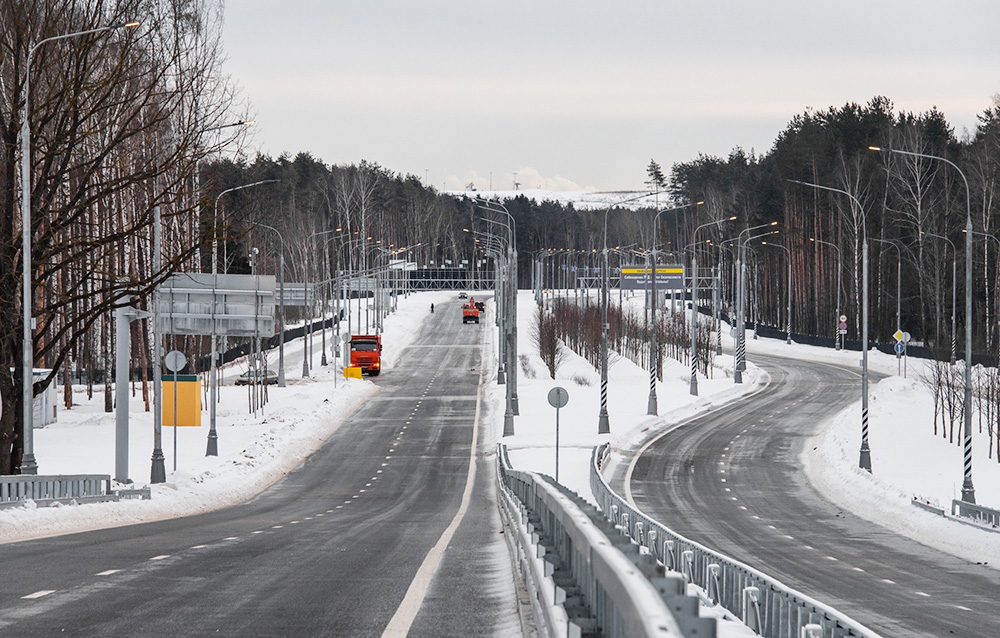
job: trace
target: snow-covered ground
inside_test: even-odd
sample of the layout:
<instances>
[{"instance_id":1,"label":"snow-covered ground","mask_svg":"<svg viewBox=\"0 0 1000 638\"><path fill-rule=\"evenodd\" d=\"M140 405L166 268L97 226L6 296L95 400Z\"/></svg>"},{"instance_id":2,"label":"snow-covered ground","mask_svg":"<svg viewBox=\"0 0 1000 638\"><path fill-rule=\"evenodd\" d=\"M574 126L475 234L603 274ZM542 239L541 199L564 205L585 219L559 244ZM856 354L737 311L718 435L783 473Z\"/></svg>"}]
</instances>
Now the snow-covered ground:
<instances>
[{"instance_id":1,"label":"snow-covered ground","mask_svg":"<svg viewBox=\"0 0 1000 638\"><path fill-rule=\"evenodd\" d=\"M539 203L546 202L555 202L564 206L572 204L576 210L603 210L611 206L619 206L630 209L653 208L658 200L663 207L667 202L667 195L662 192L658 196L648 191L556 191L544 189L522 189L518 190L468 191L445 191L445 193L456 197L482 198L503 201L522 196Z\"/></svg>"},{"instance_id":2,"label":"snow-covered ground","mask_svg":"<svg viewBox=\"0 0 1000 638\"><path fill-rule=\"evenodd\" d=\"M173 428L163 428L168 483L152 486L153 500L34 509L30 507L0 510L0 542L185 515L221 507L246 499L286 475L319 446L363 400L378 391L376 382L338 378L333 365L319 366L320 338L316 333L311 378L302 379L302 339L286 345L287 389L269 388L270 402L255 415L249 412L248 389L224 385L218 410L219 457L206 457L207 412L200 428L178 428L177 468L174 472ZM809 479L834 502L880 524L970 560L1000 565L998 534L970 527L916 508L910 502L915 496L950 508L950 499L959 495L962 481L962 448L933 435L933 409L928 389L921 381L923 363L910 359L908 379L898 378L896 358L872 352L870 366L891 376L870 388L872 475L856 469L860 437L860 408L856 405L831 418L815 448L802 453ZM525 361L518 382L520 416L515 417L515 435L504 439L515 467L555 474L555 410L546 403L547 392L557 384L569 392L569 404L560 411L560 481L587 498L589 493L588 467L592 446L607 440L623 449L650 429L661 428L712 404L733 399L766 381L767 375L751 364L755 351L858 365L859 355L765 339L747 339L750 367L741 386L731 382L732 356L719 356L713 379L699 378L699 397L688 394L689 368L669 361L657 391L660 417L647 417L648 372L624 358L614 358L609 373L609 418L612 435L598 436L599 372L577 356L569 353L552 381L547 374L529 335L534 306L530 291L519 296L519 352ZM89 401L81 388L75 388L73 410L60 409L57 423L35 431L35 450L41 474L114 473L114 415L104 413L100 391ZM454 292L426 292L399 299L399 309L384 322L386 372L415 334L430 305L452 299ZM153 445L152 418L136 395L130 404L130 477L139 485L147 484ZM1000 509L1000 464L988 456L987 433L975 430L974 479L978 503ZM489 391L495 440L499 440L504 416L503 387L493 383ZM238 362L227 369L226 379L232 379L243 370ZM277 368L276 350L269 365Z\"/></svg>"}]
</instances>

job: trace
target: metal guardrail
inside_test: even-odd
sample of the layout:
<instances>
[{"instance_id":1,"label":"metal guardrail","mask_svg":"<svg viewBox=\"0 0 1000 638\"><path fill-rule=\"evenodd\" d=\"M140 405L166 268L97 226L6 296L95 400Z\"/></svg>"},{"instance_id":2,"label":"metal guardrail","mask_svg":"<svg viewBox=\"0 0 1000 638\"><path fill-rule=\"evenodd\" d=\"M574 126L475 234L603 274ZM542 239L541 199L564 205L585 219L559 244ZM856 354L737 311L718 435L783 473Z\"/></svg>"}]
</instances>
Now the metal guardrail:
<instances>
[{"instance_id":1,"label":"metal guardrail","mask_svg":"<svg viewBox=\"0 0 1000 638\"><path fill-rule=\"evenodd\" d=\"M634 541L645 547L669 570L681 572L688 583L694 583L704 588L711 600L742 620L753 631L768 638L836 638L855 637L878 638L878 634L837 611L748 566L682 537L628 504L609 487L601 472L610 454L609 443L594 449L590 473L591 489L604 515Z\"/></svg>"},{"instance_id":2,"label":"metal guardrail","mask_svg":"<svg viewBox=\"0 0 1000 638\"><path fill-rule=\"evenodd\" d=\"M111 490L111 475L15 475L11 476L0 476L0 509L23 506L29 499L41 507L49 506L56 502L63 503L74 501L78 503L117 501L126 498L135 498L150 499L151 495L149 488L118 490Z\"/></svg>"},{"instance_id":3,"label":"metal guardrail","mask_svg":"<svg viewBox=\"0 0 1000 638\"><path fill-rule=\"evenodd\" d=\"M600 635L608 638L657 637L715 638L716 620L700 617L698 598L685 595L686 585L679 575L668 575L653 557L640 551L640 547L621 534L593 507L546 476L511 469L505 447L500 445L497 465L500 508L512 543L516 549L517 562L529 593L540 636L551 637Z\"/></svg>"},{"instance_id":4,"label":"metal guardrail","mask_svg":"<svg viewBox=\"0 0 1000 638\"><path fill-rule=\"evenodd\" d=\"M993 529L1000 527L1000 511L960 500L952 500L952 515L972 519L985 526L989 526Z\"/></svg>"}]
</instances>

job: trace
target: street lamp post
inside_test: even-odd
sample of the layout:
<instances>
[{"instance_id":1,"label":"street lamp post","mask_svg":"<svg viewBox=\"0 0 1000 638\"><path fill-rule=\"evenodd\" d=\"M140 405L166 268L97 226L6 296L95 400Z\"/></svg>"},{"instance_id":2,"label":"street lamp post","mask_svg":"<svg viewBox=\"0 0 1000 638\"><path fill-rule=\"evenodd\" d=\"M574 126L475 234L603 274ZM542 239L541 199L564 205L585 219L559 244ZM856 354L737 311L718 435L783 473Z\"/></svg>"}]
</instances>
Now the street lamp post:
<instances>
[{"instance_id":1,"label":"street lamp post","mask_svg":"<svg viewBox=\"0 0 1000 638\"><path fill-rule=\"evenodd\" d=\"M897 252L897 281L896 314L896 322L897 332L901 331L901 251L898 245L894 242L890 240L885 240L873 237L874 241L892 246Z\"/></svg>"},{"instance_id":2,"label":"street lamp post","mask_svg":"<svg viewBox=\"0 0 1000 638\"><path fill-rule=\"evenodd\" d=\"M945 236L927 232L926 236L942 239L948 243L951 247L953 252L952 267L952 294L951 317L951 341L950 364L955 365L957 358L957 340L956 321L957 309L956 305L957 283L957 255L956 248L953 242Z\"/></svg>"},{"instance_id":3,"label":"street lamp post","mask_svg":"<svg viewBox=\"0 0 1000 638\"><path fill-rule=\"evenodd\" d=\"M259 223L257 225L275 232L279 240L280 244L279 287L279 301L281 322L279 334L279 355L278 386L283 388L286 387L286 380L284 364L284 340L285 318L284 292L285 252L282 234L275 228L267 224Z\"/></svg>"},{"instance_id":4,"label":"street lamp post","mask_svg":"<svg viewBox=\"0 0 1000 638\"><path fill-rule=\"evenodd\" d=\"M972 365L972 310L973 260L973 223L971 213L971 196L968 182L964 173L956 164L943 157L894 149L871 146L869 150L919 157L943 162L954 168L962 178L966 192L966 205L967 209L966 228L965 326L964 417L964 464L962 500L969 503L975 503L975 493L972 477L972 397L971 383Z\"/></svg>"},{"instance_id":5,"label":"street lamp post","mask_svg":"<svg viewBox=\"0 0 1000 638\"><path fill-rule=\"evenodd\" d=\"M38 470L33 448L33 332L31 272L31 202L30 137L30 73L32 57L39 46L53 41L125 28L137 27L140 22L128 22L44 38L29 48L25 66L24 97L24 113L20 134L21 138L22 244L22 317L23 324L22 343L22 403L23 427L21 474L34 475Z\"/></svg>"},{"instance_id":6,"label":"street lamp post","mask_svg":"<svg viewBox=\"0 0 1000 638\"><path fill-rule=\"evenodd\" d=\"M665 212L673 212L700 205L705 202L700 202L662 210L658 210L654 216L653 227L651 258L650 301L650 388L648 397L647 410L647 415L656 415L658 411L658 405L656 393L656 383L658 375L658 341L656 317L656 310L658 299L656 285L656 279L658 266L657 257L658 240L657 242L659 216ZM695 384L693 394L698 394Z\"/></svg>"},{"instance_id":7,"label":"street lamp post","mask_svg":"<svg viewBox=\"0 0 1000 638\"><path fill-rule=\"evenodd\" d=\"M743 240L743 234L754 230L777 225L776 221L745 228L737 235L737 260L736 264L737 284L737 311L736 340L734 374L734 383L742 384L742 373L745 369L745 354L746 346L745 341L746 283L745 242L750 240Z\"/></svg>"},{"instance_id":8,"label":"street lamp post","mask_svg":"<svg viewBox=\"0 0 1000 638\"><path fill-rule=\"evenodd\" d=\"M786 344L791 344L791 313L792 275L791 252L786 246L779 244L769 244L765 241L762 241L762 245L775 247L784 250L786 254L788 269L787 303L786 316Z\"/></svg>"},{"instance_id":9,"label":"street lamp post","mask_svg":"<svg viewBox=\"0 0 1000 638\"><path fill-rule=\"evenodd\" d=\"M863 285L862 306L863 310L862 331L862 437L859 459L859 467L868 471L872 471L869 442L868 401L868 327L869 267L867 233L864 209L856 197L844 190L796 180L787 180L793 183L809 187L837 193L847 196L859 209L861 216L863 237L862 242L862 273Z\"/></svg>"},{"instance_id":10,"label":"street lamp post","mask_svg":"<svg viewBox=\"0 0 1000 638\"><path fill-rule=\"evenodd\" d=\"M696 227L692 235L692 254L691 297L692 302L690 327L691 335L690 347L691 373L689 388L690 394L694 396L698 396L697 373L697 295L698 283L697 260L697 231L712 225L720 225L725 221L733 221L737 218L733 216L726 219L714 220ZM694 205L702 205L702 201Z\"/></svg>"},{"instance_id":11,"label":"street lamp post","mask_svg":"<svg viewBox=\"0 0 1000 638\"><path fill-rule=\"evenodd\" d=\"M517 362L517 323L518 263L516 235L516 221L503 204L480 199L477 205L482 209L497 214L503 214L509 219L510 223L507 227L509 240L507 245L508 275L508 305L507 309L508 329L508 346L507 350L508 364L507 369L508 377L507 381L511 394L511 409L514 416L519 415L519 410Z\"/></svg>"},{"instance_id":12,"label":"street lamp post","mask_svg":"<svg viewBox=\"0 0 1000 638\"><path fill-rule=\"evenodd\" d=\"M840 325L841 277L842 269L841 252L838 246L830 242L810 237L810 241L831 246L837 251L838 258L837 281L837 298L835 316L835 349L839 351L842 343L839 323Z\"/></svg>"},{"instance_id":13,"label":"street lamp post","mask_svg":"<svg viewBox=\"0 0 1000 638\"><path fill-rule=\"evenodd\" d=\"M213 318L211 336L211 352L209 385L210 389L210 428L207 440L206 456L218 456L217 440L218 436L216 427L218 382L217 371L218 346L215 320ZM218 265L218 205L220 200L225 194L240 190L278 181L274 179L267 179L222 190L216 197L213 210L212 270L213 280L213 288L217 287Z\"/></svg>"}]
</instances>

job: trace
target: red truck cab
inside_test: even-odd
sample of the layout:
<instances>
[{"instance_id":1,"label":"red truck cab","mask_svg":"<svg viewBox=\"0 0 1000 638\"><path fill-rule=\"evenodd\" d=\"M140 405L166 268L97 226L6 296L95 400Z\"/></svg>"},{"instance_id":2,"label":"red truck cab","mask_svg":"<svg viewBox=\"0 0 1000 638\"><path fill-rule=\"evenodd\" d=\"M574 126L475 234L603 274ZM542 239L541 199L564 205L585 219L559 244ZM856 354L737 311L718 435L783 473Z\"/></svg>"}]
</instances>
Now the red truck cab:
<instances>
[{"instance_id":1,"label":"red truck cab","mask_svg":"<svg viewBox=\"0 0 1000 638\"><path fill-rule=\"evenodd\" d=\"M350 365L360 367L363 374L374 376L379 375L381 366L380 357L382 347L380 335L352 335L350 342Z\"/></svg>"},{"instance_id":2,"label":"red truck cab","mask_svg":"<svg viewBox=\"0 0 1000 638\"><path fill-rule=\"evenodd\" d=\"M471 321L479 324L479 308L474 299L470 298L467 303L463 304L462 309L462 314L463 324Z\"/></svg>"}]
</instances>

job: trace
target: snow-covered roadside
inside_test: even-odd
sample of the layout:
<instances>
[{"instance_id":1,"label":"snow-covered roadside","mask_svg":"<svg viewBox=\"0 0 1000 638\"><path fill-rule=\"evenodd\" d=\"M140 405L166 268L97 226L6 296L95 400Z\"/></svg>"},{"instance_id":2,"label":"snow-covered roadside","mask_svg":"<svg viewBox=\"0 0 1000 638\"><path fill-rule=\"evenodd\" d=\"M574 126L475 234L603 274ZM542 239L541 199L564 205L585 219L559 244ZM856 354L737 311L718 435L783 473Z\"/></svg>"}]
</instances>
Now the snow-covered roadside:
<instances>
[{"instance_id":1,"label":"snow-covered roadside","mask_svg":"<svg viewBox=\"0 0 1000 638\"><path fill-rule=\"evenodd\" d=\"M320 366L321 333L314 333L311 377L302 379L303 339L285 344L285 364L288 388L268 387L269 402L254 415L250 413L248 388L230 385L246 364L238 361L226 367L227 384L221 387L217 418L219 457L205 457L209 415L203 411L201 427L177 427L177 470L174 471L174 428L164 426L162 446L166 457L167 483L151 485L152 499L45 508L26 507L0 510L0 543L171 518L214 510L247 500L287 475L318 449L357 407L379 389L369 380L349 380L336 376L335 365ZM74 388L74 409L64 410L60 387L58 422L35 430L35 450L40 474L114 474L114 413L105 413L103 392L96 392L91 401L82 387ZM385 366L390 369L404 347L416 337L415 328L429 311L429 304L451 298L453 293L421 293L398 299L398 310L386 319L383 333ZM129 477L140 487L148 482L153 445L153 413L145 412L141 396L130 397ZM269 352L269 367L277 369L278 351ZM333 331L327 333L327 349L334 345Z\"/></svg>"},{"instance_id":2,"label":"snow-covered roadside","mask_svg":"<svg viewBox=\"0 0 1000 638\"><path fill-rule=\"evenodd\" d=\"M915 496L949 509L951 500L959 496L963 472L961 446L933 434L933 405L930 391L920 379L925 373L925 362L909 359L907 379L897 376L897 358L873 350L868 357L870 369L890 376L870 386L870 440L873 474L857 469L860 444L860 378L858 402L826 421L822 435L801 453L807 477L831 502L875 523L967 560L1000 566L1000 539L995 532L974 528L915 507L910 502ZM807 346L774 339L753 339L751 330L747 332L748 368L742 386L732 383L732 354L717 357L715 379L699 378L699 397L692 397L688 391L690 369L671 359L665 363L664 381L657 384L658 417L647 416L648 373L623 357L613 361L609 371L608 407L611 435L598 435L599 371L571 352L559 368L555 380L551 380L529 336L535 307L530 291L519 295L519 354L523 357L518 385L521 415L515 418L515 436L504 438L514 467L555 475L555 411L547 402L547 392L558 384L569 392L569 404L560 411L560 482L590 500L589 464L592 447L607 441L626 453L655 433L715 404L737 398L755 390L768 376L752 364L754 353L767 353L859 368L860 353ZM988 435L974 427L974 481L978 503L1000 509L1000 464L989 455ZM501 432L504 408L504 386L492 386L490 400Z\"/></svg>"}]
</instances>

